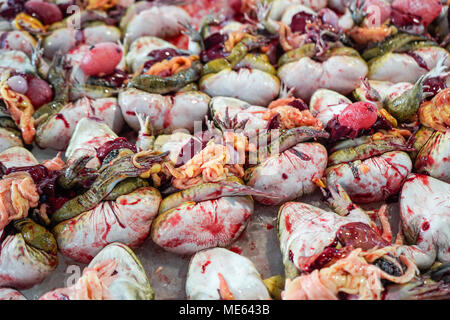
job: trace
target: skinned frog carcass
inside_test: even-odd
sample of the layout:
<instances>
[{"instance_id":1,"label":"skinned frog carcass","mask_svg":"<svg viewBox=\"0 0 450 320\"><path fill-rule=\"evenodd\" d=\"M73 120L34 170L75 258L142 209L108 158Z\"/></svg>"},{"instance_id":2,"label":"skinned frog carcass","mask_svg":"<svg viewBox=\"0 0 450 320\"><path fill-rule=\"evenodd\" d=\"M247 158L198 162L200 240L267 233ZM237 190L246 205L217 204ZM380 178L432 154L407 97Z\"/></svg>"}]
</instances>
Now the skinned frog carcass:
<instances>
[{"instance_id":1,"label":"skinned frog carcass","mask_svg":"<svg viewBox=\"0 0 450 320\"><path fill-rule=\"evenodd\" d=\"M293 141L286 146L281 146L279 154L272 155L260 162L257 166L247 169L245 179L248 185L256 189L272 193L278 194L277 198L269 197L254 196L256 200L267 205L277 205L287 201L295 199L303 195L312 193L316 188L316 182L322 178L326 167L327 159L327 152L324 146L316 142L305 142L311 138L327 136L326 132L306 127L301 127L297 129L291 129L279 137L282 139L292 136Z\"/></svg>"},{"instance_id":2,"label":"skinned frog carcass","mask_svg":"<svg viewBox=\"0 0 450 320\"><path fill-rule=\"evenodd\" d=\"M188 52L180 50L176 46L169 42L159 38L151 36L143 36L132 42L126 55L126 61L127 71L135 73L140 72L141 68L148 67L156 63L173 57L179 54L183 54L188 55Z\"/></svg>"},{"instance_id":3,"label":"skinned frog carcass","mask_svg":"<svg viewBox=\"0 0 450 320\"><path fill-rule=\"evenodd\" d=\"M202 76L199 83L202 90L212 97L219 96L233 97L257 105L266 106L279 95L280 87L280 82L276 75L276 71L267 54L261 52L261 47L265 44L263 38L253 34L252 30L246 25L234 22L230 22L217 32L202 32L203 27L199 30L198 37L203 47L200 56L204 65L202 71Z\"/></svg>"},{"instance_id":4,"label":"skinned frog carcass","mask_svg":"<svg viewBox=\"0 0 450 320\"><path fill-rule=\"evenodd\" d=\"M347 195L340 186L336 190L331 187L332 195L336 200L338 214L333 212L329 212L305 203L289 202L285 203L279 210L278 219L278 235L285 268L285 273L287 278L292 278L298 274L299 270L305 272L310 272L325 263L327 263L333 258L335 238L340 227L349 224L357 230L359 226L367 231L373 231L370 235L374 236L374 230L370 230L371 221L365 212L355 205L350 205L348 211L345 207L345 204L352 204ZM378 242L386 244L386 242L378 237L369 239L375 241L372 245ZM328 257L324 250L329 251ZM341 203L337 202L339 199Z\"/></svg>"},{"instance_id":5,"label":"skinned frog carcass","mask_svg":"<svg viewBox=\"0 0 450 320\"><path fill-rule=\"evenodd\" d=\"M32 154L22 147L14 147L3 151L0 155L0 161L6 169L6 173L0 182L2 195L1 223L0 278L0 286L21 289L27 289L43 281L56 267L58 262L57 255L57 244L52 234L44 227L37 223L29 217L29 210L38 206L40 196L32 176L25 169L39 164Z\"/></svg>"},{"instance_id":6,"label":"skinned frog carcass","mask_svg":"<svg viewBox=\"0 0 450 320\"><path fill-rule=\"evenodd\" d=\"M233 181L231 185L216 183L201 184L173 194L164 199L161 203L159 214L152 225L151 235L154 242L168 251L179 254L192 254L200 250L218 246L225 247L229 245L239 237L246 227L253 213L254 206L251 197L245 196L247 192L244 187L239 191L239 182Z\"/></svg>"},{"instance_id":7,"label":"skinned frog carcass","mask_svg":"<svg viewBox=\"0 0 450 320\"><path fill-rule=\"evenodd\" d=\"M150 186L146 179L159 172L161 168L160 163L164 156L156 153L136 153L136 147L122 138L108 141L97 149L97 155L102 164L94 173L95 180L84 193L69 200L51 216L54 234L61 252L77 261L88 262L104 247L110 243L117 241L135 247L141 244L147 237L150 231L150 226L161 202L161 196L158 190ZM85 156L75 161L67 169L64 179L58 182L67 188L71 188L82 182L76 180L84 177L72 174L79 172L89 158Z\"/></svg>"},{"instance_id":8,"label":"skinned frog carcass","mask_svg":"<svg viewBox=\"0 0 450 320\"><path fill-rule=\"evenodd\" d=\"M280 58L278 73L279 78L290 88L295 88L294 92L295 96L304 100L308 101L317 89L322 88L329 89L345 95L352 92L358 85L361 77L365 77L367 73L367 66L356 50L346 47L341 47L330 49L321 57L320 61L315 61L311 59L318 53L314 44L307 44L291 52L288 52Z\"/></svg>"},{"instance_id":9,"label":"skinned frog carcass","mask_svg":"<svg viewBox=\"0 0 450 320\"><path fill-rule=\"evenodd\" d=\"M39 300L150 300L154 299L154 293L144 268L139 260L129 247L119 242L115 242L108 245L99 252L84 270L82 276L71 286L64 288L56 289L41 296Z\"/></svg>"},{"instance_id":10,"label":"skinned frog carcass","mask_svg":"<svg viewBox=\"0 0 450 320\"><path fill-rule=\"evenodd\" d=\"M378 155L374 156L370 156L370 152L366 153L367 157L363 157L359 159L355 158L349 161L345 161L329 166L325 173L329 184L340 184L349 194L353 201L360 203L367 203L385 200L399 191L404 181L412 169L412 163L408 154L402 151L393 151L383 152L384 148L397 148L403 144L405 140L394 138L385 140L375 141L361 144L355 148L341 149L330 155L330 158L333 162L340 153L341 155L354 153L358 158L358 148L363 153L362 149L370 150L373 146L373 152Z\"/></svg>"},{"instance_id":11,"label":"skinned frog carcass","mask_svg":"<svg viewBox=\"0 0 450 320\"><path fill-rule=\"evenodd\" d=\"M128 69L138 68L127 84L127 88L136 88L154 94L166 94L181 91L188 91L197 90L196 82L200 77L202 66L198 56L188 51L179 49L170 45L166 41L153 37L144 37L138 39L132 43L131 50L127 55L126 60L132 65L127 65Z\"/></svg>"},{"instance_id":12,"label":"skinned frog carcass","mask_svg":"<svg viewBox=\"0 0 450 320\"><path fill-rule=\"evenodd\" d=\"M166 41L153 37L142 37L133 42L127 57L128 68L136 72L127 85L127 89L120 90L119 101L125 121L135 130L139 129L138 113L149 117L153 134L170 133L177 129L186 129L192 132L196 122L201 122L206 115L209 96L197 90L195 82L200 77L201 65L197 56L193 55L186 51L180 50Z\"/></svg>"},{"instance_id":13,"label":"skinned frog carcass","mask_svg":"<svg viewBox=\"0 0 450 320\"><path fill-rule=\"evenodd\" d=\"M329 147L328 167L325 173L328 183L333 185L337 183L341 185L355 202L362 203L367 203L385 200L399 191L404 180L412 170L412 162L407 152L415 150L407 142L403 135L408 136L412 135L408 130L403 131L395 127L398 123L383 109L378 110L375 104L368 102L356 102L347 106L328 122L326 130L330 132L329 142L334 142Z\"/></svg>"},{"instance_id":14,"label":"skinned frog carcass","mask_svg":"<svg viewBox=\"0 0 450 320\"><path fill-rule=\"evenodd\" d=\"M161 38L169 38L179 35L183 29L182 24L188 23L191 19L188 13L181 7L168 5L160 5L144 1L140 1L135 3L128 8L126 13L122 18L120 22L120 26L125 38L130 43L140 37L145 36L153 36ZM148 24L148 21L153 21L150 28Z\"/></svg>"},{"instance_id":15,"label":"skinned frog carcass","mask_svg":"<svg viewBox=\"0 0 450 320\"><path fill-rule=\"evenodd\" d=\"M117 42L122 38L121 31L110 22L114 22L103 12L99 10L73 10L71 15L67 17L62 21L51 26L46 34L42 44L44 57L50 59L57 53L65 54L76 47L83 44L92 46L102 42Z\"/></svg>"},{"instance_id":16,"label":"skinned frog carcass","mask_svg":"<svg viewBox=\"0 0 450 320\"><path fill-rule=\"evenodd\" d=\"M319 143L306 141L316 138L325 138L329 135L321 129L318 120L313 117L302 100L291 97L275 100L266 108L255 106L251 106L244 102L236 99L221 97L215 97L210 104L210 112L217 127L224 132L228 130L238 130L247 136L249 144L248 157L242 163L248 166L245 177L247 185L261 191L277 194L277 197L262 197L255 194L255 200L268 205L275 205L313 192L316 186L315 182L321 179L324 172L327 160L326 148Z\"/></svg>"},{"instance_id":17,"label":"skinned frog carcass","mask_svg":"<svg viewBox=\"0 0 450 320\"><path fill-rule=\"evenodd\" d=\"M67 28L65 27L52 30L50 34L45 38L43 42L44 56L51 59L55 54L59 52L64 54L75 48L77 45L84 44L91 46L104 42L111 42L115 43L121 39L121 35L120 31L117 27L105 24L100 22L101 23L96 23L90 26L86 26L81 29Z\"/></svg>"},{"instance_id":18,"label":"skinned frog carcass","mask_svg":"<svg viewBox=\"0 0 450 320\"><path fill-rule=\"evenodd\" d=\"M142 114L149 117L154 134L171 133L177 129L185 129L193 133L196 122L201 123L207 113L208 103L210 99L207 95L199 91L194 91L180 92L173 95L164 95L150 93L132 88L119 92L119 102L125 122L134 130L138 131L140 127L137 114Z\"/></svg>"},{"instance_id":19,"label":"skinned frog carcass","mask_svg":"<svg viewBox=\"0 0 450 320\"><path fill-rule=\"evenodd\" d=\"M368 63L369 69L368 78L372 80L390 81L394 83L403 82L407 82L414 83L431 70L437 66L439 60L446 58L445 65L450 66L449 53L443 48L421 36L400 33L391 37L380 43L375 47L365 51L362 56Z\"/></svg>"},{"instance_id":20,"label":"skinned frog carcass","mask_svg":"<svg viewBox=\"0 0 450 320\"><path fill-rule=\"evenodd\" d=\"M252 195L266 195L268 194L245 186L240 178L243 174L243 170L240 164L234 164L230 161L232 150L227 149L225 145L207 139L204 145L198 137L189 138L184 135L177 138L170 139L165 138L163 143L158 141L159 137L155 140L155 145L164 150L164 145L168 144L172 150L176 150L177 154L171 153L170 157L171 161L163 166L171 179L172 192L163 199L159 208L159 213L152 225L151 235L154 242L168 251L180 254L192 254L200 250L218 246L225 247L235 241L244 230L249 222L254 210Z\"/></svg>"},{"instance_id":21,"label":"skinned frog carcass","mask_svg":"<svg viewBox=\"0 0 450 320\"><path fill-rule=\"evenodd\" d=\"M108 142L113 141L118 138L117 134L111 130L109 126L103 122L96 119L86 118L82 118L76 126L65 153L67 160L67 164L70 165L80 159L87 157L93 157L86 164L86 168L93 168L98 169L101 165L101 160L98 156L97 149Z\"/></svg>"},{"instance_id":22,"label":"skinned frog carcass","mask_svg":"<svg viewBox=\"0 0 450 320\"><path fill-rule=\"evenodd\" d=\"M450 182L450 115L449 111L450 101L450 89L446 88L441 91L430 101L423 102L418 112L420 122L423 126L415 135L415 142L414 147L416 150L414 166L417 172L426 174L448 183Z\"/></svg>"},{"instance_id":23,"label":"skinned frog carcass","mask_svg":"<svg viewBox=\"0 0 450 320\"><path fill-rule=\"evenodd\" d=\"M353 204L341 186L337 185L328 188L328 200L331 206L337 213L329 212L304 203L288 202L280 208L278 219L278 233L285 271L287 280L285 290L282 294L282 299L338 299L337 294L341 289L348 294L356 295L361 299L381 299L383 288L380 281L383 279L402 284L409 282L417 274L416 266L406 257L396 253L395 248L372 228L373 223L364 211ZM332 276L339 273L342 278ZM364 260L354 258L364 256ZM298 278L299 271L303 274Z\"/></svg>"},{"instance_id":24,"label":"skinned frog carcass","mask_svg":"<svg viewBox=\"0 0 450 320\"><path fill-rule=\"evenodd\" d=\"M384 108L395 121L389 120L396 126L397 121L401 123L410 123L414 121L418 114L422 123L427 126L435 127L442 130L445 122L448 117L446 113L446 82L446 77L449 75L446 57L441 57L434 68L422 76L413 84L406 82L393 83L388 81L366 80L362 80L360 85L353 93L354 97L358 100L370 102L376 105L378 109ZM426 99L435 95L432 101L426 101Z\"/></svg>"},{"instance_id":25,"label":"skinned frog carcass","mask_svg":"<svg viewBox=\"0 0 450 320\"><path fill-rule=\"evenodd\" d=\"M419 130L415 136L420 147L416 156L414 166L418 173L426 174L432 177L436 178L445 182L450 183L450 139L450 131L444 132L438 131L434 131L431 129L423 127L423 129ZM424 140L421 143L420 140Z\"/></svg>"},{"instance_id":26,"label":"skinned frog carcass","mask_svg":"<svg viewBox=\"0 0 450 320\"><path fill-rule=\"evenodd\" d=\"M400 197L400 205L402 226L403 232L409 245L401 246L397 251L406 255L415 261L419 268L424 269L428 269L436 259L444 264L450 261L450 256L448 251L450 239L450 184L441 181L434 178L419 174L412 174L406 180L403 186Z\"/></svg>"},{"instance_id":27,"label":"skinned frog carcass","mask_svg":"<svg viewBox=\"0 0 450 320\"><path fill-rule=\"evenodd\" d=\"M254 265L249 259L238 254L223 248L215 248L201 251L197 253L191 258L187 275L186 284L186 295L189 300L217 300L221 299L230 300L266 300L270 299L269 293L258 271Z\"/></svg>"},{"instance_id":28,"label":"skinned frog carcass","mask_svg":"<svg viewBox=\"0 0 450 320\"><path fill-rule=\"evenodd\" d=\"M96 99L82 98L73 103L70 103L65 106L57 113L38 126L36 137L36 143L42 148L49 148L57 150L65 150L79 121L84 118L97 118L105 122L115 133L119 133L123 126L123 120L121 111L116 98L108 98Z\"/></svg>"},{"instance_id":29,"label":"skinned frog carcass","mask_svg":"<svg viewBox=\"0 0 450 320\"><path fill-rule=\"evenodd\" d=\"M105 41L97 43L94 45L82 44L78 45L69 51L65 56L66 63L65 67L69 72L69 79L67 80L71 85L69 99L74 101L83 97L94 99L111 97L115 95L127 77L125 70L125 56L123 53L124 49L122 45L114 42Z\"/></svg>"},{"instance_id":30,"label":"skinned frog carcass","mask_svg":"<svg viewBox=\"0 0 450 320\"><path fill-rule=\"evenodd\" d=\"M365 77L368 71L367 65L356 50L346 46L340 41L338 16L335 21L324 19L326 14L317 14L312 10L301 5L293 5L288 7L282 17L280 22L270 19L270 10L259 9L258 17L260 24L270 33L278 36L284 53L278 60L278 67L277 74L280 80L288 87L293 89L295 96L308 102L314 92L320 88L333 90L343 94L348 94L356 87L361 77Z\"/></svg>"}]
</instances>

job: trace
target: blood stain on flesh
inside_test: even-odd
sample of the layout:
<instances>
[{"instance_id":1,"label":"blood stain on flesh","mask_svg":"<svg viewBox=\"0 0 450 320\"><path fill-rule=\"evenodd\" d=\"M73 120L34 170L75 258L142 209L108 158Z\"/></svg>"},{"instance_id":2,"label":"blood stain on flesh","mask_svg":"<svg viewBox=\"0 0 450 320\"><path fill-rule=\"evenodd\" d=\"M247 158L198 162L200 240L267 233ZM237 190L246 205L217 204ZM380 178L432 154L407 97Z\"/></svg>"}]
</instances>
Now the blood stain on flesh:
<instances>
[{"instance_id":1,"label":"blood stain on flesh","mask_svg":"<svg viewBox=\"0 0 450 320\"><path fill-rule=\"evenodd\" d=\"M233 252L238 254L242 254L242 249L236 246L234 246L229 249L229 250Z\"/></svg>"},{"instance_id":2,"label":"blood stain on flesh","mask_svg":"<svg viewBox=\"0 0 450 320\"><path fill-rule=\"evenodd\" d=\"M202 267L202 271L200 272L205 273L206 269L206 267L212 262L208 260L208 261L204 263L201 267Z\"/></svg>"},{"instance_id":3,"label":"blood stain on flesh","mask_svg":"<svg viewBox=\"0 0 450 320\"><path fill-rule=\"evenodd\" d=\"M63 121L66 128L69 128L70 126L66 119L65 118L62 114L58 113L55 117L55 118Z\"/></svg>"}]
</instances>

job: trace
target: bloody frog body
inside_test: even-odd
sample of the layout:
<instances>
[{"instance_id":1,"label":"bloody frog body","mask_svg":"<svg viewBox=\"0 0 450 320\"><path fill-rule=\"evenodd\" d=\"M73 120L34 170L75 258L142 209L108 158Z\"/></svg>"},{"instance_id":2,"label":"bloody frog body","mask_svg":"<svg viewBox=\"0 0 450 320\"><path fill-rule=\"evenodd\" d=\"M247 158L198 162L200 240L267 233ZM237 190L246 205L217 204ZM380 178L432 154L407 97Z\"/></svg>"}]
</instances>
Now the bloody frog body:
<instances>
[{"instance_id":1,"label":"bloody frog body","mask_svg":"<svg viewBox=\"0 0 450 320\"><path fill-rule=\"evenodd\" d=\"M251 104L266 106L277 97L280 91L280 81L276 76L276 71L266 54L258 50L265 44L264 40L253 32L249 26L234 22L225 22L225 26L217 32L203 33L206 27L202 26L197 34L203 44L203 49L200 54L204 64L202 71L202 76L199 83L200 89L212 97L221 96L231 97L246 101Z\"/></svg>"},{"instance_id":2,"label":"bloody frog body","mask_svg":"<svg viewBox=\"0 0 450 320\"><path fill-rule=\"evenodd\" d=\"M84 157L93 157L86 165L87 168L99 168L102 160L97 157L97 149L107 142L117 139L119 137L110 128L107 124L97 119L83 118L78 123L75 128L65 153L67 160L67 164L69 165Z\"/></svg>"},{"instance_id":3,"label":"bloody frog body","mask_svg":"<svg viewBox=\"0 0 450 320\"><path fill-rule=\"evenodd\" d=\"M142 36L154 36L162 38L169 38L179 35L183 29L182 24L190 21L191 19L188 13L183 9L177 6L165 5L158 5L150 2L142 1L138 1L129 7L126 13L122 18L120 22L121 29L125 37L131 42ZM148 21L152 21L152 24L150 28L148 26Z\"/></svg>"},{"instance_id":4,"label":"bloody frog body","mask_svg":"<svg viewBox=\"0 0 450 320\"><path fill-rule=\"evenodd\" d=\"M162 201L159 214L152 225L151 235L154 242L168 251L180 254L192 254L203 249L219 246L226 247L236 240L246 227L253 213L253 201L246 193L245 188L240 191L232 191L239 187L239 182L235 182L230 186L211 183L198 185L171 195Z\"/></svg>"},{"instance_id":5,"label":"bloody frog body","mask_svg":"<svg viewBox=\"0 0 450 320\"><path fill-rule=\"evenodd\" d=\"M189 300L217 300L221 299L236 300L265 300L270 299L269 293L259 273L253 263L249 259L238 254L223 248L215 248L198 252L191 259L187 276L186 285L186 294Z\"/></svg>"},{"instance_id":6,"label":"bloody frog body","mask_svg":"<svg viewBox=\"0 0 450 320\"><path fill-rule=\"evenodd\" d=\"M88 98L82 98L73 103L68 104L52 117L47 120L46 123L40 126L37 132L36 141L39 146L43 148L51 148L57 150L65 150L79 121L84 118L94 117L104 121L114 132L119 133L123 125L123 120L120 108L115 98L106 98L93 100Z\"/></svg>"},{"instance_id":7,"label":"bloody frog body","mask_svg":"<svg viewBox=\"0 0 450 320\"><path fill-rule=\"evenodd\" d=\"M118 143L115 147L109 148L105 153L102 166L95 173L95 179L88 190L67 202L52 215L53 231L61 252L77 261L88 262L104 247L110 243L117 241L134 247L140 245L148 235L152 221L157 212L161 199L159 191L154 188L150 187L146 179L160 170L160 163L165 155L149 154L133 154L133 146L129 144ZM69 173L66 185L73 185L70 173ZM110 141L105 144L115 143ZM75 171L77 162L75 161Z\"/></svg>"},{"instance_id":8,"label":"bloody frog body","mask_svg":"<svg viewBox=\"0 0 450 320\"><path fill-rule=\"evenodd\" d=\"M450 183L450 131L445 132L435 131L418 153L414 166L417 172L425 174L448 183Z\"/></svg>"},{"instance_id":9,"label":"bloody frog body","mask_svg":"<svg viewBox=\"0 0 450 320\"><path fill-rule=\"evenodd\" d=\"M445 263L450 261L450 256L448 251L450 239L450 185L434 178L419 174L412 174L406 179L401 192L400 201L401 219L403 232L410 246L401 246L398 251L408 256L415 261L419 268L424 269L428 269L436 259L441 262Z\"/></svg>"},{"instance_id":10,"label":"bloody frog body","mask_svg":"<svg viewBox=\"0 0 450 320\"><path fill-rule=\"evenodd\" d=\"M328 137L328 133L322 130L319 121L311 115L305 103L301 100L293 97L283 98L273 101L268 108L253 106L236 99L224 97L214 97L210 104L210 111L215 125L223 131L232 130L240 131L247 136L250 144L258 147L258 153L250 149L247 161L248 167L245 177L247 185L258 190L278 195L275 197L267 197L255 196L256 200L267 205L276 205L313 192L316 187L315 182L322 178L327 162L327 152L324 146L319 143L307 141L312 139ZM271 137L272 129L280 129L278 137Z\"/></svg>"},{"instance_id":11,"label":"bloody frog body","mask_svg":"<svg viewBox=\"0 0 450 320\"><path fill-rule=\"evenodd\" d=\"M368 268L374 268L372 275L377 273L382 274L391 281L398 283L405 283L411 280L416 273L416 266L407 258L395 252L395 248L372 228L373 223L363 210L354 205L340 186L328 188L328 198L330 205L337 213L330 212L304 203L288 202L280 208L278 219L278 233L285 270L287 280L285 290L282 294L283 299L314 299L313 294L327 294L327 297L316 297L316 299L337 299L337 291L333 294L324 286L334 282L332 277L324 282L322 278L326 279L328 275L333 274L332 269L338 265L344 264L356 254L371 256L370 261L365 263ZM363 299L381 299L382 287L373 286L373 282L369 287L373 290L371 297L365 296L367 292L355 290L352 294L361 294ZM352 271L350 267L343 269L356 276L362 276L361 281L371 273L364 274L362 266ZM305 294L296 295L292 291L297 282L305 280L303 289ZM307 284L310 280L315 282L319 272L321 280L316 285L308 289ZM352 283L343 281L340 285L336 282L335 290L345 283ZM400 261L407 266L406 270L400 265ZM300 270L302 279L296 278ZM355 265L355 261L349 265Z\"/></svg>"},{"instance_id":12,"label":"bloody frog body","mask_svg":"<svg viewBox=\"0 0 450 320\"><path fill-rule=\"evenodd\" d=\"M311 194L316 188L316 181L321 179L325 171L327 160L327 152L324 146L318 143L310 142L304 142L296 145L278 155L273 156L264 161L256 167L249 169L246 178L248 185L259 190L278 194L278 198L270 198L255 196L256 200L267 205L279 205L286 201L293 200L304 195Z\"/></svg>"},{"instance_id":13,"label":"bloody frog body","mask_svg":"<svg viewBox=\"0 0 450 320\"><path fill-rule=\"evenodd\" d=\"M340 184L350 196L354 202L361 203L367 203L386 200L389 197L399 192L403 182L412 170L412 163L409 155L405 152L397 150L411 151L409 147L405 145L404 137L387 134L378 139L376 135L369 137L361 137L357 139L342 142L334 147L333 152L329 157L329 166L325 172L329 185Z\"/></svg>"},{"instance_id":14,"label":"bloody frog body","mask_svg":"<svg viewBox=\"0 0 450 320\"><path fill-rule=\"evenodd\" d=\"M449 66L448 53L444 48L441 48L423 36L412 35L404 33L399 33L391 37L380 43L376 47L366 50L361 56L368 61L369 68L368 79L375 80L390 81L395 83L402 82L406 82L415 83L420 77L424 75L435 67L440 59L447 57L446 65Z\"/></svg>"},{"instance_id":15,"label":"bloody frog body","mask_svg":"<svg viewBox=\"0 0 450 320\"><path fill-rule=\"evenodd\" d=\"M194 129L195 122L202 122L207 113L208 104L210 99L205 93L197 91L180 92L174 95L164 95L149 93L141 90L130 88L120 92L119 97L119 104L121 108L123 117L128 125L136 131L140 128L137 114L142 114L149 117L154 134L171 133L177 129L185 129L192 132Z\"/></svg>"},{"instance_id":16,"label":"bloody frog body","mask_svg":"<svg viewBox=\"0 0 450 320\"><path fill-rule=\"evenodd\" d=\"M157 212L158 206L161 200L161 196L157 190L151 187L140 188L133 192L119 197L114 201L103 201L93 209L85 212L74 218L65 221L57 225L53 230L61 253L73 259L84 263L88 262L106 245L115 241L119 241L133 247L139 246L147 237L150 231L150 225Z\"/></svg>"},{"instance_id":17,"label":"bloody frog body","mask_svg":"<svg viewBox=\"0 0 450 320\"><path fill-rule=\"evenodd\" d=\"M2 189L2 203L6 204L1 211L2 220L9 215L7 228L0 230L1 237L0 262L0 287L8 287L20 289L27 289L43 281L56 267L58 262L56 241L51 233L28 217L28 209L37 207L39 196L30 174L18 171L4 176L1 181ZM0 161L6 169L28 166L34 166L39 164L32 154L24 148L14 147L4 151L0 155ZM8 205L8 198L16 199L16 206ZM11 217L11 207L16 213ZM12 184L6 181L11 180ZM32 196L36 198L33 201Z\"/></svg>"},{"instance_id":18,"label":"bloody frog body","mask_svg":"<svg viewBox=\"0 0 450 320\"><path fill-rule=\"evenodd\" d=\"M372 231L370 228L371 220L364 211L351 203L344 191L340 187L339 191L343 196L342 201L339 205L339 215L304 203L292 202L287 202L280 208L278 216L278 235L287 279L291 278L300 271L309 272L319 267L320 269L320 263L327 263L333 258L334 248L334 244L337 233L341 226L353 226L356 232L360 226L361 230ZM380 244L386 244L385 240L379 240L378 237L369 240L380 241ZM344 205L349 204L348 210ZM337 192L334 197L338 197Z\"/></svg>"},{"instance_id":19,"label":"bloody frog body","mask_svg":"<svg viewBox=\"0 0 450 320\"><path fill-rule=\"evenodd\" d=\"M311 59L317 53L314 44L307 44L292 52L288 52L280 58L278 75L283 82L290 88L295 88L294 92L295 96L308 101L317 89L322 88L333 90L345 95L353 91L358 85L361 77L365 77L367 73L367 66L363 59L359 56L358 52L353 49L345 47L331 49L324 55L320 61L315 61ZM303 74L305 77L298 77L297 74Z\"/></svg>"},{"instance_id":20,"label":"bloody frog body","mask_svg":"<svg viewBox=\"0 0 450 320\"><path fill-rule=\"evenodd\" d=\"M75 284L66 288L55 289L43 295L39 300L152 300L154 297L154 293L142 264L130 248L120 242L115 242L110 244L101 250L84 270L82 275Z\"/></svg>"},{"instance_id":21,"label":"bloody frog body","mask_svg":"<svg viewBox=\"0 0 450 320\"><path fill-rule=\"evenodd\" d=\"M232 164L228 162L232 151L218 141L207 139L204 146L201 139L178 133L170 136L158 137L155 142L156 150L164 150L169 147L172 151L169 156L170 162L163 165L171 178L171 183L165 194L170 193L164 198L159 207L159 213L152 225L151 235L154 242L166 250L179 254L192 254L203 249L228 246L237 239L247 226L253 213L254 206L252 196L258 195L270 196L272 195L246 186L238 176L243 176L243 167L239 164Z\"/></svg>"}]
</instances>

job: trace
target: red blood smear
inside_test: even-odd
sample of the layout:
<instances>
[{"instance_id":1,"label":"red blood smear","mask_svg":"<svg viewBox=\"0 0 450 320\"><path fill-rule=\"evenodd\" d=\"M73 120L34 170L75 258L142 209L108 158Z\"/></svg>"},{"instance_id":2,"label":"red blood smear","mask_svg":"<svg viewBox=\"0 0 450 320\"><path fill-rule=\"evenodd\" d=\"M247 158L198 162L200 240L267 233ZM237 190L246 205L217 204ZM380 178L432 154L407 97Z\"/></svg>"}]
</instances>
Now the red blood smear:
<instances>
[{"instance_id":1,"label":"red blood smear","mask_svg":"<svg viewBox=\"0 0 450 320\"><path fill-rule=\"evenodd\" d=\"M203 228L204 230L209 232L210 233L214 236L218 235L222 233L223 233L224 229L224 225L219 223L214 223L207 225L203 226Z\"/></svg>"},{"instance_id":2,"label":"red blood smear","mask_svg":"<svg viewBox=\"0 0 450 320\"><path fill-rule=\"evenodd\" d=\"M121 199L120 204L123 205L134 205L140 202L142 200L140 199L135 200L137 201L132 202L128 202L127 199Z\"/></svg>"},{"instance_id":3,"label":"red blood smear","mask_svg":"<svg viewBox=\"0 0 450 320\"><path fill-rule=\"evenodd\" d=\"M288 179L288 178L287 174L283 173L282 176L282 177L284 180Z\"/></svg>"},{"instance_id":4,"label":"red blood smear","mask_svg":"<svg viewBox=\"0 0 450 320\"><path fill-rule=\"evenodd\" d=\"M63 121L66 128L69 128L70 126L69 124L62 114L61 115L60 113L56 115L55 118Z\"/></svg>"},{"instance_id":5,"label":"red blood smear","mask_svg":"<svg viewBox=\"0 0 450 320\"><path fill-rule=\"evenodd\" d=\"M423 231L427 231L430 227L429 221L428 223L427 221L422 224L422 229Z\"/></svg>"},{"instance_id":6,"label":"red blood smear","mask_svg":"<svg viewBox=\"0 0 450 320\"><path fill-rule=\"evenodd\" d=\"M205 273L206 269L206 268L211 262L212 261L207 261L206 263L202 265L202 269L201 273Z\"/></svg>"},{"instance_id":7,"label":"red blood smear","mask_svg":"<svg viewBox=\"0 0 450 320\"><path fill-rule=\"evenodd\" d=\"M241 230L242 226L242 224L238 223L239 224L234 224L230 226L229 230L229 234L231 239L234 239L237 233ZM244 216L244 221L245 221L249 218L245 218Z\"/></svg>"},{"instance_id":8,"label":"red blood smear","mask_svg":"<svg viewBox=\"0 0 450 320\"><path fill-rule=\"evenodd\" d=\"M128 115L132 116L136 116L136 113L133 111L126 111L125 113Z\"/></svg>"},{"instance_id":9,"label":"red blood smear","mask_svg":"<svg viewBox=\"0 0 450 320\"><path fill-rule=\"evenodd\" d=\"M294 262L294 253L293 255L292 250L289 250L289 261Z\"/></svg>"},{"instance_id":10,"label":"red blood smear","mask_svg":"<svg viewBox=\"0 0 450 320\"><path fill-rule=\"evenodd\" d=\"M285 217L285 221L286 231L289 233L291 233L292 229L292 224L290 222L289 217L287 214Z\"/></svg>"},{"instance_id":11,"label":"red blood smear","mask_svg":"<svg viewBox=\"0 0 450 320\"><path fill-rule=\"evenodd\" d=\"M189 44L189 38L187 35L183 34L178 34L178 35L164 39L174 45L176 47L183 50L188 50Z\"/></svg>"},{"instance_id":12,"label":"red blood smear","mask_svg":"<svg viewBox=\"0 0 450 320\"><path fill-rule=\"evenodd\" d=\"M406 52L406 54L412 57L416 62L419 66L420 67L428 71L430 71L430 70L425 60L419 55L414 52L410 51L408 52Z\"/></svg>"},{"instance_id":13,"label":"red blood smear","mask_svg":"<svg viewBox=\"0 0 450 320\"><path fill-rule=\"evenodd\" d=\"M234 246L229 249L229 250L235 253L239 254L243 253L242 252L241 248L237 247L238 246Z\"/></svg>"},{"instance_id":14,"label":"red blood smear","mask_svg":"<svg viewBox=\"0 0 450 320\"><path fill-rule=\"evenodd\" d=\"M178 214L174 214L176 215L172 215L167 221L168 224L173 227L177 225L181 220L181 216Z\"/></svg>"},{"instance_id":15,"label":"red blood smear","mask_svg":"<svg viewBox=\"0 0 450 320\"><path fill-rule=\"evenodd\" d=\"M274 227L274 226L270 224L266 224L266 229L269 230L273 229Z\"/></svg>"},{"instance_id":16,"label":"red blood smear","mask_svg":"<svg viewBox=\"0 0 450 320\"><path fill-rule=\"evenodd\" d=\"M429 184L429 180L428 176L424 175L421 175L417 174L416 177L422 181L423 185L427 186L427 187L431 186ZM413 180L412 178L411 180L407 180L409 181Z\"/></svg>"},{"instance_id":17,"label":"red blood smear","mask_svg":"<svg viewBox=\"0 0 450 320\"><path fill-rule=\"evenodd\" d=\"M162 247L173 248L177 247L183 244L185 242L181 239L176 238L167 241L161 244Z\"/></svg>"}]
</instances>

